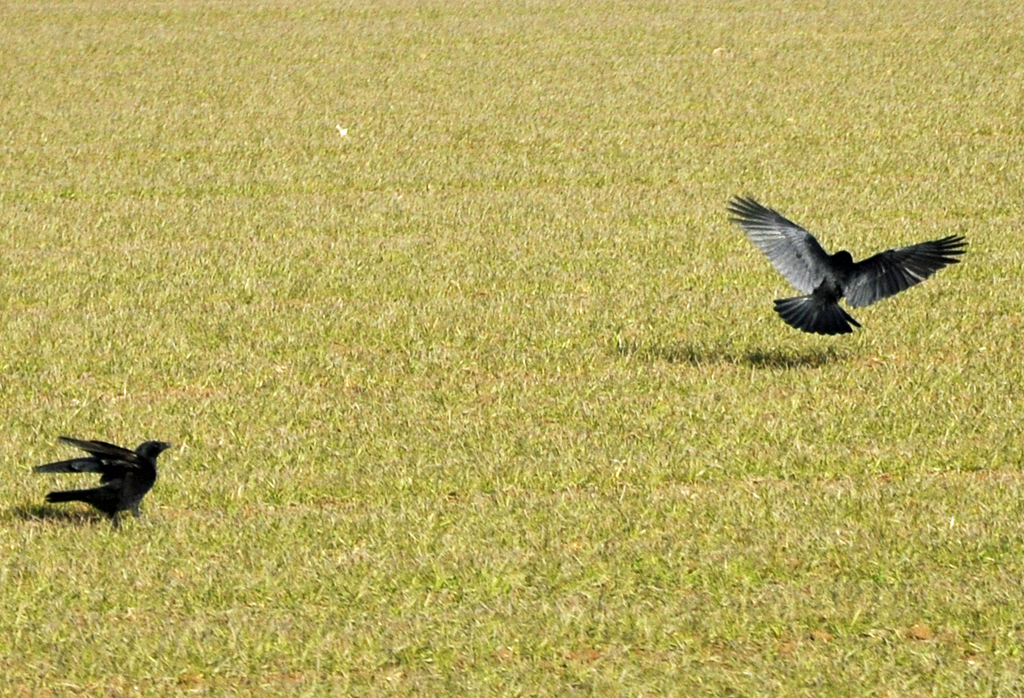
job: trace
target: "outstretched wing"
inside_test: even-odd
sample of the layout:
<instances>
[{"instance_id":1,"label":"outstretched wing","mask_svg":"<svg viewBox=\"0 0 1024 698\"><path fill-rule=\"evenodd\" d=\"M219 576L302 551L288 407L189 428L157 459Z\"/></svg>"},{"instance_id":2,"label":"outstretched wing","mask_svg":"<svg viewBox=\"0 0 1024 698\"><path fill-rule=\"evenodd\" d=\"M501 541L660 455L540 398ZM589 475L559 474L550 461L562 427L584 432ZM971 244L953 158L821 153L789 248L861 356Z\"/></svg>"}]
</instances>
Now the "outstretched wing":
<instances>
[{"instance_id":1,"label":"outstretched wing","mask_svg":"<svg viewBox=\"0 0 1024 698\"><path fill-rule=\"evenodd\" d=\"M881 252L856 264L845 286L845 293L848 303L853 307L865 306L896 294L924 280L943 267L959 262L958 257L966 251L966 240L961 236L949 236L944 238Z\"/></svg>"},{"instance_id":2,"label":"outstretched wing","mask_svg":"<svg viewBox=\"0 0 1024 698\"><path fill-rule=\"evenodd\" d=\"M116 461L130 468L140 466L139 458L135 452L116 445L101 441L91 440L81 440L62 436L58 439L67 444L80 449L100 459L110 461Z\"/></svg>"},{"instance_id":3,"label":"outstretched wing","mask_svg":"<svg viewBox=\"0 0 1024 698\"><path fill-rule=\"evenodd\" d=\"M40 465L33 468L34 472L43 473L103 473L106 469L106 464L100 459L93 457L82 457Z\"/></svg>"},{"instance_id":4,"label":"outstretched wing","mask_svg":"<svg viewBox=\"0 0 1024 698\"><path fill-rule=\"evenodd\" d=\"M811 294L824 278L830 266L830 257L812 234L773 210L763 206L751 197L737 197L729 201L728 210L732 215L731 221L742 227L753 244L764 253L779 272L800 292Z\"/></svg>"}]
</instances>

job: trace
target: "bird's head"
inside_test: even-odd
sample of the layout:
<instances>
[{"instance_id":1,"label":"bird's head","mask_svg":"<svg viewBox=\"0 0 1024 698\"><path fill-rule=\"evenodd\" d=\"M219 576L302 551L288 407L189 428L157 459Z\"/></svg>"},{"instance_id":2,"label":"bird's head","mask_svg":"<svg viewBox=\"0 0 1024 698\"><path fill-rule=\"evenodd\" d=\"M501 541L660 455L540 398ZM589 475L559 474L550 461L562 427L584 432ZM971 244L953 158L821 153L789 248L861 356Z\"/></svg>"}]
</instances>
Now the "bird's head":
<instances>
[{"instance_id":1,"label":"bird's head","mask_svg":"<svg viewBox=\"0 0 1024 698\"><path fill-rule=\"evenodd\" d=\"M852 256L847 250L841 250L832 255L831 254L831 259L834 264L840 268L845 269L852 268L854 264Z\"/></svg>"},{"instance_id":2,"label":"bird's head","mask_svg":"<svg viewBox=\"0 0 1024 698\"><path fill-rule=\"evenodd\" d=\"M140 445L136 450L137 455L143 458L151 459L155 459L158 455L172 446L172 444L159 441L147 441Z\"/></svg>"}]
</instances>

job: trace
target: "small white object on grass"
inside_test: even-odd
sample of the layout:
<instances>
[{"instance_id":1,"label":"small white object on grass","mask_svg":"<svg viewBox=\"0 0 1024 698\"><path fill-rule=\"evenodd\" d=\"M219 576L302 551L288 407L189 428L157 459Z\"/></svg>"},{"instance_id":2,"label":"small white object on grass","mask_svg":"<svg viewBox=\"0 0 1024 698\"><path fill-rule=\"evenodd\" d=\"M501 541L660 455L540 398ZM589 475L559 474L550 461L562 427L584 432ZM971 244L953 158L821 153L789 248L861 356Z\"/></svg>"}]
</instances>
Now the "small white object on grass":
<instances>
[{"instance_id":1,"label":"small white object on grass","mask_svg":"<svg viewBox=\"0 0 1024 698\"><path fill-rule=\"evenodd\" d=\"M347 128L343 128L339 123L336 127L338 131L339 135L343 137L347 135Z\"/></svg>"}]
</instances>

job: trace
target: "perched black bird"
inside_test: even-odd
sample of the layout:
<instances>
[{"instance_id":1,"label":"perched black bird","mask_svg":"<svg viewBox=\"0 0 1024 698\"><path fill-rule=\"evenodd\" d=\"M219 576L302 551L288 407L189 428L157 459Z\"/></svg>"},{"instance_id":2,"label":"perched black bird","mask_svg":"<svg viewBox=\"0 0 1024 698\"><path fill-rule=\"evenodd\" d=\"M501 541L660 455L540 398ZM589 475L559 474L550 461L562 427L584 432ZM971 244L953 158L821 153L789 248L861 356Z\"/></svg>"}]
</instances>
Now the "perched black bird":
<instances>
[{"instance_id":1,"label":"perched black bird","mask_svg":"<svg viewBox=\"0 0 1024 698\"><path fill-rule=\"evenodd\" d=\"M110 516L115 527L119 526L118 515L120 511L129 510L137 519L140 515L140 504L143 497L153 486L157 476L156 457L172 445L158 441L148 441L143 443L134 451L101 441L86 441L61 436L60 441L85 451L88 456L41 465L34 468L34 472L53 473L97 473L101 475L100 486L92 489L49 492L46 498L47 502L81 501L89 504Z\"/></svg>"},{"instance_id":2,"label":"perched black bird","mask_svg":"<svg viewBox=\"0 0 1024 698\"><path fill-rule=\"evenodd\" d=\"M728 206L732 221L742 227L753 244L763 252L782 275L797 289L808 295L775 300L775 310L787 324L802 331L827 335L850 333L853 326L860 327L859 323L838 305L838 301L844 296L852 307L862 307L896 294L924 280L943 267L961 261L956 258L965 252L966 242L962 236L952 236L885 251L856 263L848 251L840 251L830 256L808 231L749 197L733 197Z\"/></svg>"}]
</instances>

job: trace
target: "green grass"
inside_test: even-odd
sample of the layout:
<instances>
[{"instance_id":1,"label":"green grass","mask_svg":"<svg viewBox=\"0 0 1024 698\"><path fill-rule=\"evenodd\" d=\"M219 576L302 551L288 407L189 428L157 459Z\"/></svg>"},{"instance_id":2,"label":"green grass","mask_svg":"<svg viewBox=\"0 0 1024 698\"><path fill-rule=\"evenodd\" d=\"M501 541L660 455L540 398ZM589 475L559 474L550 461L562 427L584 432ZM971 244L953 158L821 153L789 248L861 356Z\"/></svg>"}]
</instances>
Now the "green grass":
<instances>
[{"instance_id":1,"label":"green grass","mask_svg":"<svg viewBox=\"0 0 1024 698\"><path fill-rule=\"evenodd\" d=\"M1024 47L1016 3L752 3L500 2L206 3L8 3L0 31L0 227L7 237L0 259L0 405L7 420L0 434L0 669L9 695L743 695L1012 696L1024 693L1024 526L1022 317ZM864 327L848 338L809 337L783 325L770 303L791 290L725 215L728 197L748 192L859 258L885 247L963 233L971 242L965 261L895 299L853 313ZM30 475L30 466L69 455L58 434L135 444L151 437L173 442L142 518L116 531L84 507L43 505L45 491L70 479Z\"/></svg>"}]
</instances>

